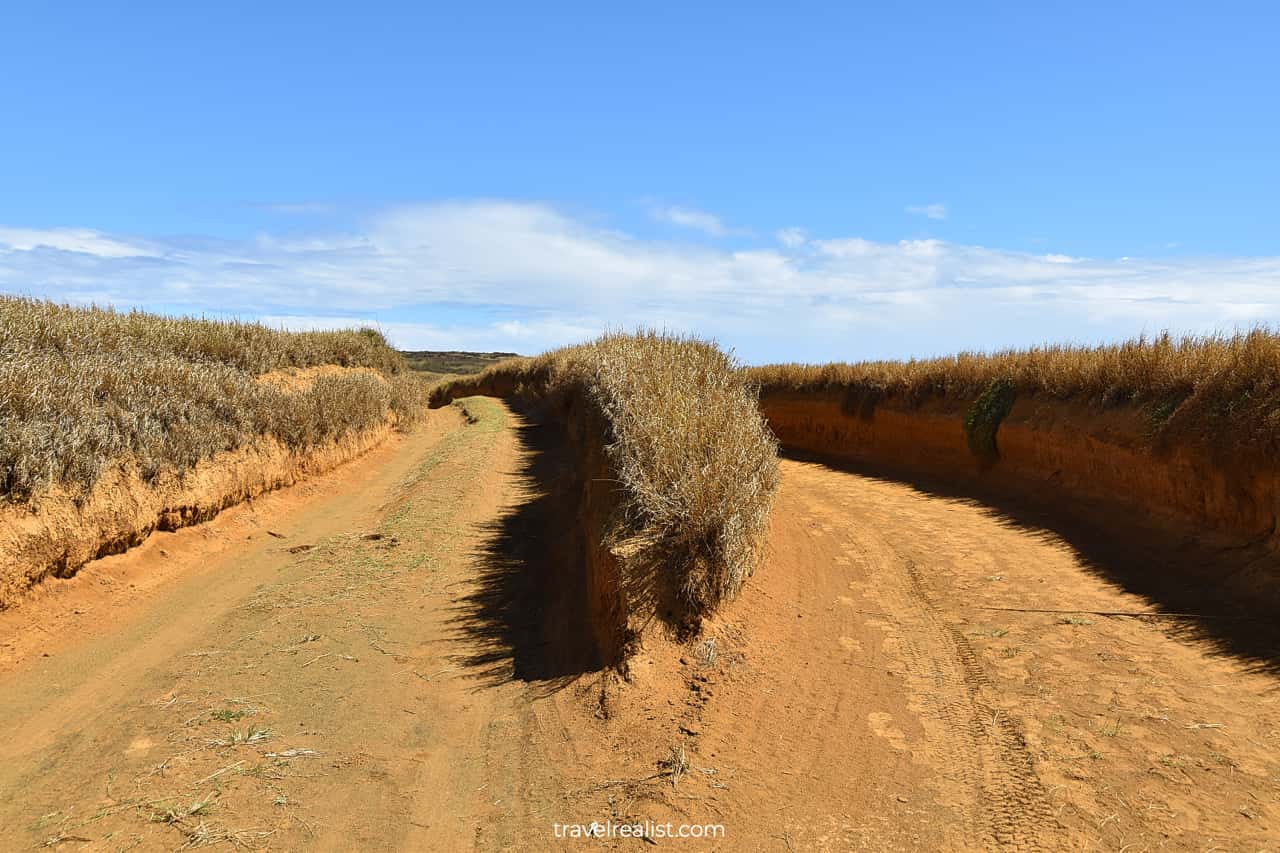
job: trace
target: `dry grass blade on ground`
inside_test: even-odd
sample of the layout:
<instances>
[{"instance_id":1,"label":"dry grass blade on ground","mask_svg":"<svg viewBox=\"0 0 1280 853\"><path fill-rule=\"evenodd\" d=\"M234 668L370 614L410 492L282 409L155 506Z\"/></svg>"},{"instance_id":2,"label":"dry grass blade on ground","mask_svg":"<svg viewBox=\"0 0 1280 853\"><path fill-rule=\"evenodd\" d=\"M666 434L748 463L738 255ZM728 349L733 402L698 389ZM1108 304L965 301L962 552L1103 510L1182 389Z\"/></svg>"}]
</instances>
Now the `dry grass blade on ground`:
<instances>
[{"instance_id":1,"label":"dry grass blade on ground","mask_svg":"<svg viewBox=\"0 0 1280 853\"><path fill-rule=\"evenodd\" d=\"M734 596L758 559L777 478L776 442L759 414L753 389L744 382L732 357L712 344L689 338L649 332L636 334L608 334L589 344L552 351L536 358L503 361L478 374L438 386L433 393L433 406L470 394L524 395L542 399L560 394L584 400L598 413L607 432L604 439L611 471L621 493L621 511L608 535L609 544L627 551L630 570L659 573L656 583L675 590L693 615L707 612Z\"/></svg>"},{"instance_id":2,"label":"dry grass blade on ground","mask_svg":"<svg viewBox=\"0 0 1280 853\"><path fill-rule=\"evenodd\" d=\"M54 484L89 491L107 465L125 458L135 460L144 478L155 479L163 470L184 471L222 451L235 449L258 437L273 437L292 449L306 449L382 422L390 409L403 422L424 404L422 385L406 373L401 356L374 330L289 333L250 323L164 317L143 313L72 307L22 298L0 297L0 498L25 501ZM362 369L321 374L295 391L258 378L273 371L325 366Z\"/></svg>"}]
</instances>

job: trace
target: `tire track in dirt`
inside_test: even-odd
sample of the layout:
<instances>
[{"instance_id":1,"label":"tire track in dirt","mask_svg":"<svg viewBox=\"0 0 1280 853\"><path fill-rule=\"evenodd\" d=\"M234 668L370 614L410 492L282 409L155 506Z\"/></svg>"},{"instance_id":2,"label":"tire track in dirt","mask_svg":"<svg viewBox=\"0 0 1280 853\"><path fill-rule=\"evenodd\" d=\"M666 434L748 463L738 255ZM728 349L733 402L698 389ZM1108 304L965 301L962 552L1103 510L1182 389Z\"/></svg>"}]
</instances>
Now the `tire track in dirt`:
<instances>
[{"instance_id":1,"label":"tire track in dirt","mask_svg":"<svg viewBox=\"0 0 1280 853\"><path fill-rule=\"evenodd\" d=\"M989 840L1001 845L1024 850L1042 850L1056 823L1053 812L1035 769L1034 760L1028 751L1024 734L1016 720L984 701L982 693L990 687L990 682L971 645L961 632L943 621L913 560L899 557L913 594L932 629L941 633L950 644L951 659L959 665L963 690L967 697L970 733L982 766L982 808L986 815Z\"/></svg>"},{"instance_id":2,"label":"tire track in dirt","mask_svg":"<svg viewBox=\"0 0 1280 853\"><path fill-rule=\"evenodd\" d=\"M968 640L944 619L930 596L916 562L899 554L886 537L872 527L850 527L846 517L832 510L832 493L807 502L809 513L840 521L851 541L844 546L847 554L863 564L870 576L863 588L879 604L884 616L869 623L887 629L886 645L900 655L912 701L927 734L922 748L934 763L946 769L946 786L963 798L964 831L974 842L985 846L1034 851L1053 848L1055 820L1018 722L983 698L990 682Z\"/></svg>"}]
</instances>

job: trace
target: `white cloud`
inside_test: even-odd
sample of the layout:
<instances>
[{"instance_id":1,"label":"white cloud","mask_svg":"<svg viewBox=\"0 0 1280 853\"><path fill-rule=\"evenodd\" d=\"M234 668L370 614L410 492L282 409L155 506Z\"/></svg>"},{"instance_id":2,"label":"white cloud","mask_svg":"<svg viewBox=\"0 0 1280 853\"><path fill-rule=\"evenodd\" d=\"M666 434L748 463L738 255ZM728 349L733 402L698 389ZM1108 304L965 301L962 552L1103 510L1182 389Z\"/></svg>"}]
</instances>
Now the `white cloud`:
<instances>
[{"instance_id":1,"label":"white cloud","mask_svg":"<svg viewBox=\"0 0 1280 853\"><path fill-rule=\"evenodd\" d=\"M143 247L107 237L92 229L74 228L41 229L0 227L0 250L19 251L37 251L42 249L91 255L106 258L141 257L151 255L150 251Z\"/></svg>"},{"instance_id":2,"label":"white cloud","mask_svg":"<svg viewBox=\"0 0 1280 853\"><path fill-rule=\"evenodd\" d=\"M911 214L922 215L932 220L944 220L948 218L948 211L945 205L940 203L933 203L925 205L914 205L906 207L906 211Z\"/></svg>"},{"instance_id":3,"label":"white cloud","mask_svg":"<svg viewBox=\"0 0 1280 853\"><path fill-rule=\"evenodd\" d=\"M650 212L654 219L663 222L700 231L712 236L721 237L742 233L737 229L731 229L724 224L721 218L711 213L695 209L672 206L654 206Z\"/></svg>"},{"instance_id":4,"label":"white cloud","mask_svg":"<svg viewBox=\"0 0 1280 853\"><path fill-rule=\"evenodd\" d=\"M531 355L566 343L589 340L599 333L599 328L554 320L509 320L470 325L453 325L397 320L372 320L364 317L337 315L265 315L254 318L272 327L298 331L369 327L377 328L399 348L407 350L453 350L514 352Z\"/></svg>"},{"instance_id":5,"label":"white cloud","mask_svg":"<svg viewBox=\"0 0 1280 853\"><path fill-rule=\"evenodd\" d=\"M257 237L243 241L132 239L81 229L0 229L0 289L57 299L258 317L290 325L376 322L403 347L532 351L584 339L604 329L648 325L715 336L750 360L814 360L904 356L1027 345L1052 340L1108 340L1163 329L1198 332L1280 320L1280 258L1098 259L1018 252L935 240L880 242L854 237L814 240L792 228L750 249L727 250L708 243L649 241L572 218L547 205L492 201L394 207L349 232Z\"/></svg>"},{"instance_id":6,"label":"white cloud","mask_svg":"<svg viewBox=\"0 0 1280 853\"><path fill-rule=\"evenodd\" d=\"M778 241L784 246L790 249L796 249L805 244L808 240L808 236L804 229L796 227L789 227L777 231L775 235Z\"/></svg>"}]
</instances>

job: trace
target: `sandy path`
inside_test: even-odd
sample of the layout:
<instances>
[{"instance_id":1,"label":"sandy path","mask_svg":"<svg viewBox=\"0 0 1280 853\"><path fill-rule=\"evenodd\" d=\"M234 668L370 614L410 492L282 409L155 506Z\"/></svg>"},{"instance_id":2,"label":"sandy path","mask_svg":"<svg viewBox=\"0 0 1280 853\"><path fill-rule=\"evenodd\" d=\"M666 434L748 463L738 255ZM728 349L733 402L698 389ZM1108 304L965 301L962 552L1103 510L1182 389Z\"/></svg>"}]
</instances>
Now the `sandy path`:
<instances>
[{"instance_id":1,"label":"sandy path","mask_svg":"<svg viewBox=\"0 0 1280 853\"><path fill-rule=\"evenodd\" d=\"M169 849L218 841L279 850L649 849L634 839L557 842L552 822L641 821L724 825L722 842L655 840L659 849L784 850L931 849L1276 850L1280 824L1280 680L1160 621L1096 616L1076 610L1146 611L1151 604L1107 585L1065 541L977 506L815 464L785 460L767 558L738 601L708 625L703 644L689 648L652 636L633 663L630 683L593 669L570 624L543 625L556 603L553 579L569 577L555 515L555 471L566 466L541 429L492 400L468 401L474 424L452 409L436 412L427 428L313 482L95 564L0 619L0 849ZM1074 611L1070 613L1015 613L1002 607ZM676 777L673 749L687 757Z\"/></svg>"},{"instance_id":2,"label":"sandy path","mask_svg":"<svg viewBox=\"0 0 1280 853\"><path fill-rule=\"evenodd\" d=\"M730 792L706 791L734 835L751 834L749 849L782 849L913 849L1280 850L1280 679L1263 667L1220 654L1212 644L1172 631L1177 622L1067 613L1028 613L986 608L1040 608L1048 610L1151 611L1150 602L1117 590L1090 571L1067 543L1043 530L1020 527L977 503L939 498L902 484L858 476L815 463L784 460L782 485L773 516L769 558L720 625L721 647L741 652L739 664L718 673L715 698L702 712L694 762L714 764L720 777L740 780Z\"/></svg>"},{"instance_id":3,"label":"sandy path","mask_svg":"<svg viewBox=\"0 0 1280 853\"><path fill-rule=\"evenodd\" d=\"M537 806L538 790L555 790L549 762L538 761L521 706L528 701L523 684L510 682L480 690L459 666L454 603L471 589L476 524L492 518L515 494L516 447L499 403L482 400L474 406L480 422L465 426L455 410L381 455L345 466L307 502L295 497L163 539L168 561L208 561L169 571L170 581L122 603L96 596L93 582L131 568L97 564L63 595L49 594L69 613L68 595L120 620L108 626L81 625L81 642L49 643L54 653L10 662L0 693L0 789L4 850L57 842L103 849L163 849L222 840L282 849L458 849L509 845L513 824ZM20 634L34 607L7 615L7 637ZM237 542L207 558L211 538ZM125 555L120 561L159 560L154 553Z\"/></svg>"}]
</instances>

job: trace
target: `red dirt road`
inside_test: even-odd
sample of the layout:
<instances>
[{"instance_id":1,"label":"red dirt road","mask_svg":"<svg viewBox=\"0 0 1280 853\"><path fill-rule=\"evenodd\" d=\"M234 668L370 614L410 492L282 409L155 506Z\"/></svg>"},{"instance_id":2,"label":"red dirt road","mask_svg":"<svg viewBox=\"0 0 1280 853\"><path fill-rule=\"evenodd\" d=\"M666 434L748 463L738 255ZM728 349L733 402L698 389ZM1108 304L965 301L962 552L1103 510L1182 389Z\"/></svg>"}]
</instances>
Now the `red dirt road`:
<instances>
[{"instance_id":1,"label":"red dirt road","mask_svg":"<svg viewBox=\"0 0 1280 853\"><path fill-rule=\"evenodd\" d=\"M555 554L554 486L535 476L537 457L555 453L547 431L493 400L469 401L475 424L450 409L434 413L427 426L321 478L97 563L0 618L0 849L165 850L219 843L278 850L537 850L541 849L898 850L927 849L1266 850L1280 846L1280 681L1272 671L1176 630L1176 622L1082 613L1150 610L1153 603L1110 586L1062 539L979 506L814 464L785 460L766 560L737 601L690 647L652 636L631 666L630 681L591 668L573 630L540 631L547 597L544 554ZM557 839L555 824L643 820L724 827L720 840Z\"/></svg>"}]
</instances>

